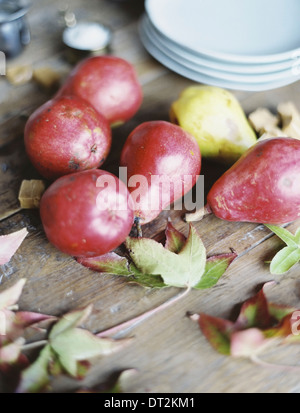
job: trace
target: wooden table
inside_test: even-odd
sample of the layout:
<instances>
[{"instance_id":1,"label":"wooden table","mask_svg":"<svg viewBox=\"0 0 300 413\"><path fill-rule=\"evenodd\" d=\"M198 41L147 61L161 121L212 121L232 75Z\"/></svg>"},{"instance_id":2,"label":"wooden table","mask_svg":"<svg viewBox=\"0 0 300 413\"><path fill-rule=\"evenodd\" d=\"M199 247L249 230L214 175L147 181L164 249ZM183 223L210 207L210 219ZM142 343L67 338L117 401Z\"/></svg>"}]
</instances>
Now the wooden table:
<instances>
[{"instance_id":1,"label":"wooden table","mask_svg":"<svg viewBox=\"0 0 300 413\"><path fill-rule=\"evenodd\" d=\"M229 223L210 216L195 224L209 255L229 252L232 247L239 255L217 285L209 290L193 291L178 303L138 325L128 334L135 337L131 345L114 355L96 360L84 383L89 386L104 382L117 372L127 368L136 368L139 372L127 385L127 392L193 393L264 392L300 392L299 372L260 367L245 359L234 359L220 355L208 343L196 324L186 316L187 312L201 312L225 318L233 317L242 302L256 293L265 281L274 280L278 283L267 289L267 297L278 303L300 307L300 266L296 266L285 275L273 277L264 261L273 256L283 243L263 226L246 223ZM96 273L78 264L74 259L59 252L46 240L37 210L19 210L18 192L22 179L39 178L25 155L23 141L23 131L26 120L32 111L52 96L53 91L43 89L35 82L31 81L21 86L12 86L3 75L0 80L0 217L0 234L6 234L27 226L29 234L11 261L0 268L0 292L24 276L27 280L20 301L20 309L58 315L93 303L93 313L84 326L95 333L136 316L162 303L179 292L176 288L153 290L129 284L121 277ZM138 34L138 21L143 12L143 1L75 0L69 3L78 18L98 19L112 28L113 34L111 53L126 59L136 67L144 94L144 101L137 115L124 125L113 130L113 149L103 168L118 174L118 160L123 143L131 130L143 121L160 119L169 120L168 112L171 103L191 81L171 72L156 61L145 51ZM59 0L33 0L29 16L32 38L31 43L19 57L7 62L7 68L29 63L34 68L49 67L60 73L62 80L73 66L67 61L61 38L62 29L58 17ZM279 102L290 100L300 107L300 82L287 87L260 93L234 91L247 114L261 105L274 110ZM181 211L165 211L154 221L144 227L144 235L161 241L169 215L176 228L187 234L189 226L183 221ZM284 346L271 351L264 356L269 362L299 365L300 349L295 346ZM202 168L206 192L223 170L219 166L205 162ZM73 390L84 384L61 378L53 382L53 389L64 392ZM288 227L293 232L300 223L296 221Z\"/></svg>"}]
</instances>

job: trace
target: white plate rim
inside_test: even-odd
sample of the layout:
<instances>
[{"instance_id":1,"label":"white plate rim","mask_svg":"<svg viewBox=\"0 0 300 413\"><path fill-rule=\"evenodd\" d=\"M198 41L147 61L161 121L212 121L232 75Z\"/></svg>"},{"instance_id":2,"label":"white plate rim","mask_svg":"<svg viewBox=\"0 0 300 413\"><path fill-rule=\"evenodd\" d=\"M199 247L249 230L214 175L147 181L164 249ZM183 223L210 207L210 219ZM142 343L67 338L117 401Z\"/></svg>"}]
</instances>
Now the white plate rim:
<instances>
[{"instance_id":1,"label":"white plate rim","mask_svg":"<svg viewBox=\"0 0 300 413\"><path fill-rule=\"evenodd\" d=\"M252 92L265 91L286 86L299 80L300 77L294 78L294 81L289 78L279 80L281 81L276 81L261 83L248 83L232 82L210 76L201 73L185 67L176 61L173 60L166 56L157 49L155 45L151 43L140 28L142 27L139 25L139 32L141 40L147 52L163 65L172 71L184 77L199 83L202 83L216 86L228 89L236 90L240 90Z\"/></svg>"},{"instance_id":2,"label":"white plate rim","mask_svg":"<svg viewBox=\"0 0 300 413\"><path fill-rule=\"evenodd\" d=\"M202 48L201 47L201 51L193 49L176 40L176 41L168 36L164 33L162 31L153 20L151 17L151 10L149 4L152 0L145 0L145 8L146 12L154 27L164 36L172 41L176 43L182 48L189 50L189 52L205 55L215 59L229 61L227 62L250 63L267 63L280 62L285 60L299 58L300 54L300 47L284 52L276 53L278 54L258 55L242 55L219 52Z\"/></svg>"},{"instance_id":3,"label":"white plate rim","mask_svg":"<svg viewBox=\"0 0 300 413\"><path fill-rule=\"evenodd\" d=\"M183 55L188 60L194 63L225 72L227 71L231 73L253 74L257 73L261 74L274 72L287 69L292 69L293 65L299 65L300 61L300 50L299 53L298 60L292 59L288 59L283 61L271 63L261 63L229 62L215 59L195 53L179 46L177 43L160 33L152 23L146 13L141 18L142 24L149 28L159 39L164 46L178 55Z\"/></svg>"},{"instance_id":4,"label":"white plate rim","mask_svg":"<svg viewBox=\"0 0 300 413\"><path fill-rule=\"evenodd\" d=\"M141 29L148 38L151 43L153 43L152 39L154 39L154 43L159 50L174 61L179 60L182 65L190 69L198 71L209 76L217 77L225 80L254 83L262 83L288 77L292 73L292 69L290 66L288 69L263 73L240 73L216 69L212 67L208 64L205 66L199 63L197 63L188 59L182 54L178 54L164 44L159 37L156 32L151 30L151 26L148 25L148 19L142 19L141 24Z\"/></svg>"}]
</instances>

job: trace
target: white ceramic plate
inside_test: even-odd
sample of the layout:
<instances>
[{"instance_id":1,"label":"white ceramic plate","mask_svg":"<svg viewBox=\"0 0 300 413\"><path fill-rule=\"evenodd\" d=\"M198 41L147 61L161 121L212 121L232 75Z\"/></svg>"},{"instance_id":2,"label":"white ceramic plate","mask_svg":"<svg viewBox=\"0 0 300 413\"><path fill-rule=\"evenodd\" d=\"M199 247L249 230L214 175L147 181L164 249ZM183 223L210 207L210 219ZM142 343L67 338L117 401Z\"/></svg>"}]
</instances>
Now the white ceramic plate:
<instances>
[{"instance_id":1,"label":"white ceramic plate","mask_svg":"<svg viewBox=\"0 0 300 413\"><path fill-rule=\"evenodd\" d=\"M199 71L203 74L235 82L245 82L252 83L269 82L289 77L291 77L292 72L291 61L288 65L288 69L268 72L264 73L254 72L249 69L244 74L240 71L239 73L226 70L225 71L221 65L221 69L215 69L211 64L211 60L202 59L201 63L195 59L191 59L187 51L178 49L178 52L173 48L168 47L158 33L153 27L146 16L141 20L141 29L150 42L156 46L160 51L168 57L180 63L181 65L193 70ZM262 65L254 65L258 67ZM229 64L228 69L231 67ZM249 68L249 66L245 67Z\"/></svg>"},{"instance_id":2,"label":"white ceramic plate","mask_svg":"<svg viewBox=\"0 0 300 413\"><path fill-rule=\"evenodd\" d=\"M162 64L171 70L179 74L196 82L201 83L222 87L227 89L251 91L263 91L278 88L292 83L300 79L300 75L294 75L281 79L272 81L256 83L242 82L232 81L204 74L194 69L188 68L184 66L178 61L171 58L161 51L153 41L147 35L144 30L142 25L140 25L140 37L147 51L157 60Z\"/></svg>"},{"instance_id":3,"label":"white ceramic plate","mask_svg":"<svg viewBox=\"0 0 300 413\"><path fill-rule=\"evenodd\" d=\"M240 63L244 62L248 63L277 62L293 58L295 54L299 57L300 39L300 27L299 23L300 9L300 0L146 0L145 5L147 14L154 25L161 33L179 45L191 51L219 59Z\"/></svg>"},{"instance_id":4,"label":"white ceramic plate","mask_svg":"<svg viewBox=\"0 0 300 413\"><path fill-rule=\"evenodd\" d=\"M154 38L157 38L162 45L171 52L193 63L209 68L232 73L249 74L259 74L275 72L287 69L293 69L294 66L300 66L300 49L298 56L294 56L293 59L289 59L277 62L265 63L244 63L228 62L225 60L214 59L206 55L202 55L198 53L194 53L185 48L182 47L165 36L156 29L146 14L142 18L142 24L147 31L151 32Z\"/></svg>"}]
</instances>

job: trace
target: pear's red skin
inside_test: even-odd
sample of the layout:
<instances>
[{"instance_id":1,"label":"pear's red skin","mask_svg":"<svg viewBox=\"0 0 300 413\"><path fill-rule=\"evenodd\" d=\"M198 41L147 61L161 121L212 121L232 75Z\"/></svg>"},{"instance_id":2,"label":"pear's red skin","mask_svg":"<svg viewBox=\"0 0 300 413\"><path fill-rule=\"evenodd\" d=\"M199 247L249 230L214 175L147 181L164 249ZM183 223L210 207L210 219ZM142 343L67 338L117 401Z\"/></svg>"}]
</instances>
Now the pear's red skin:
<instances>
[{"instance_id":1,"label":"pear's red skin","mask_svg":"<svg viewBox=\"0 0 300 413\"><path fill-rule=\"evenodd\" d=\"M208 193L207 200L208 206L217 217L229 221L251 222L278 225L294 221L300 217L300 140L289 138L270 138L257 143L246 151L238 161L217 180Z\"/></svg>"},{"instance_id":2,"label":"pear's red skin","mask_svg":"<svg viewBox=\"0 0 300 413\"><path fill-rule=\"evenodd\" d=\"M57 95L68 94L72 94L80 97L86 100L93 105L96 110L106 117L110 125L115 124L122 123L133 117L140 107L142 102L143 96L142 89L135 70L131 63L123 59L116 56L108 56L95 56L87 58L79 63L74 68Z\"/></svg>"},{"instance_id":3,"label":"pear's red skin","mask_svg":"<svg viewBox=\"0 0 300 413\"><path fill-rule=\"evenodd\" d=\"M105 118L95 111L93 107L85 101L75 96L63 96L48 101L36 110L29 118L25 126L24 139L26 152L33 165L42 176L50 180L54 180L63 175L69 174L74 172L98 167L102 165L109 153L112 139L110 126Z\"/></svg>"},{"instance_id":4,"label":"pear's red skin","mask_svg":"<svg viewBox=\"0 0 300 413\"><path fill-rule=\"evenodd\" d=\"M40 215L45 233L49 241L59 250L72 256L84 258L102 255L116 248L123 243L130 232L133 224L134 216L129 192L126 185L111 173L98 169L93 169L66 175L59 178L49 186L42 196L40 204ZM99 178L105 178L109 178L110 185L105 186L97 184ZM119 203L114 203L120 193Z\"/></svg>"},{"instance_id":5,"label":"pear's red skin","mask_svg":"<svg viewBox=\"0 0 300 413\"><path fill-rule=\"evenodd\" d=\"M132 200L135 206L135 216L139 218L141 225L148 223L157 217L162 210L180 198L194 186L199 176L201 168L201 155L199 147L194 137L185 131L180 127L166 121L149 121L141 124L134 129L128 137L122 150L120 162L121 166L126 167L127 171L128 189L133 194L137 189L140 194L137 199L134 195ZM169 179L173 182L180 182L180 187L175 189L171 187L170 191L164 191L163 186L159 187L153 184L154 180L152 180L154 176L161 178L165 177L167 183ZM136 185L131 186L129 179L139 175L143 176L145 180L140 186ZM188 185L187 175L192 177ZM181 183L185 182L185 188Z\"/></svg>"}]
</instances>

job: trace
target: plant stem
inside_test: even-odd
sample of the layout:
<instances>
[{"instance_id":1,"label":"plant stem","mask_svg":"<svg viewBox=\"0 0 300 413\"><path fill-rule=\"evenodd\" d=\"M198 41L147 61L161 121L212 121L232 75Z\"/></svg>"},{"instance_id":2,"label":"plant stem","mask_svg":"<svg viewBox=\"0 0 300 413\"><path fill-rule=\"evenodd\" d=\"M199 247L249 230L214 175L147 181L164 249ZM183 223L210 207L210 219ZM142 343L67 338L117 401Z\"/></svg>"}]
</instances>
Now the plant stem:
<instances>
[{"instance_id":1,"label":"plant stem","mask_svg":"<svg viewBox=\"0 0 300 413\"><path fill-rule=\"evenodd\" d=\"M276 368L283 369L289 371L300 371L300 364L299 366L283 365L266 362L262 360L258 357L255 355L254 355L250 357L251 361L258 365L263 366L261 367Z\"/></svg>"},{"instance_id":2,"label":"plant stem","mask_svg":"<svg viewBox=\"0 0 300 413\"><path fill-rule=\"evenodd\" d=\"M188 287L184 292L177 295L168 300L162 304L136 317L118 325L102 332L98 333L97 336L99 337L116 336L118 333L118 336L122 334L122 335L126 333L139 324L153 315L164 309L165 309L181 299L185 296L191 291L191 287Z\"/></svg>"},{"instance_id":3,"label":"plant stem","mask_svg":"<svg viewBox=\"0 0 300 413\"><path fill-rule=\"evenodd\" d=\"M134 219L134 223L137 231L137 238L142 238L142 231L141 224L140 220L141 221L139 217L135 217Z\"/></svg>"},{"instance_id":4,"label":"plant stem","mask_svg":"<svg viewBox=\"0 0 300 413\"><path fill-rule=\"evenodd\" d=\"M26 344L23 345L22 348L23 351L35 349L35 348L43 346L47 344L49 342L46 340L40 340L38 341Z\"/></svg>"}]
</instances>

